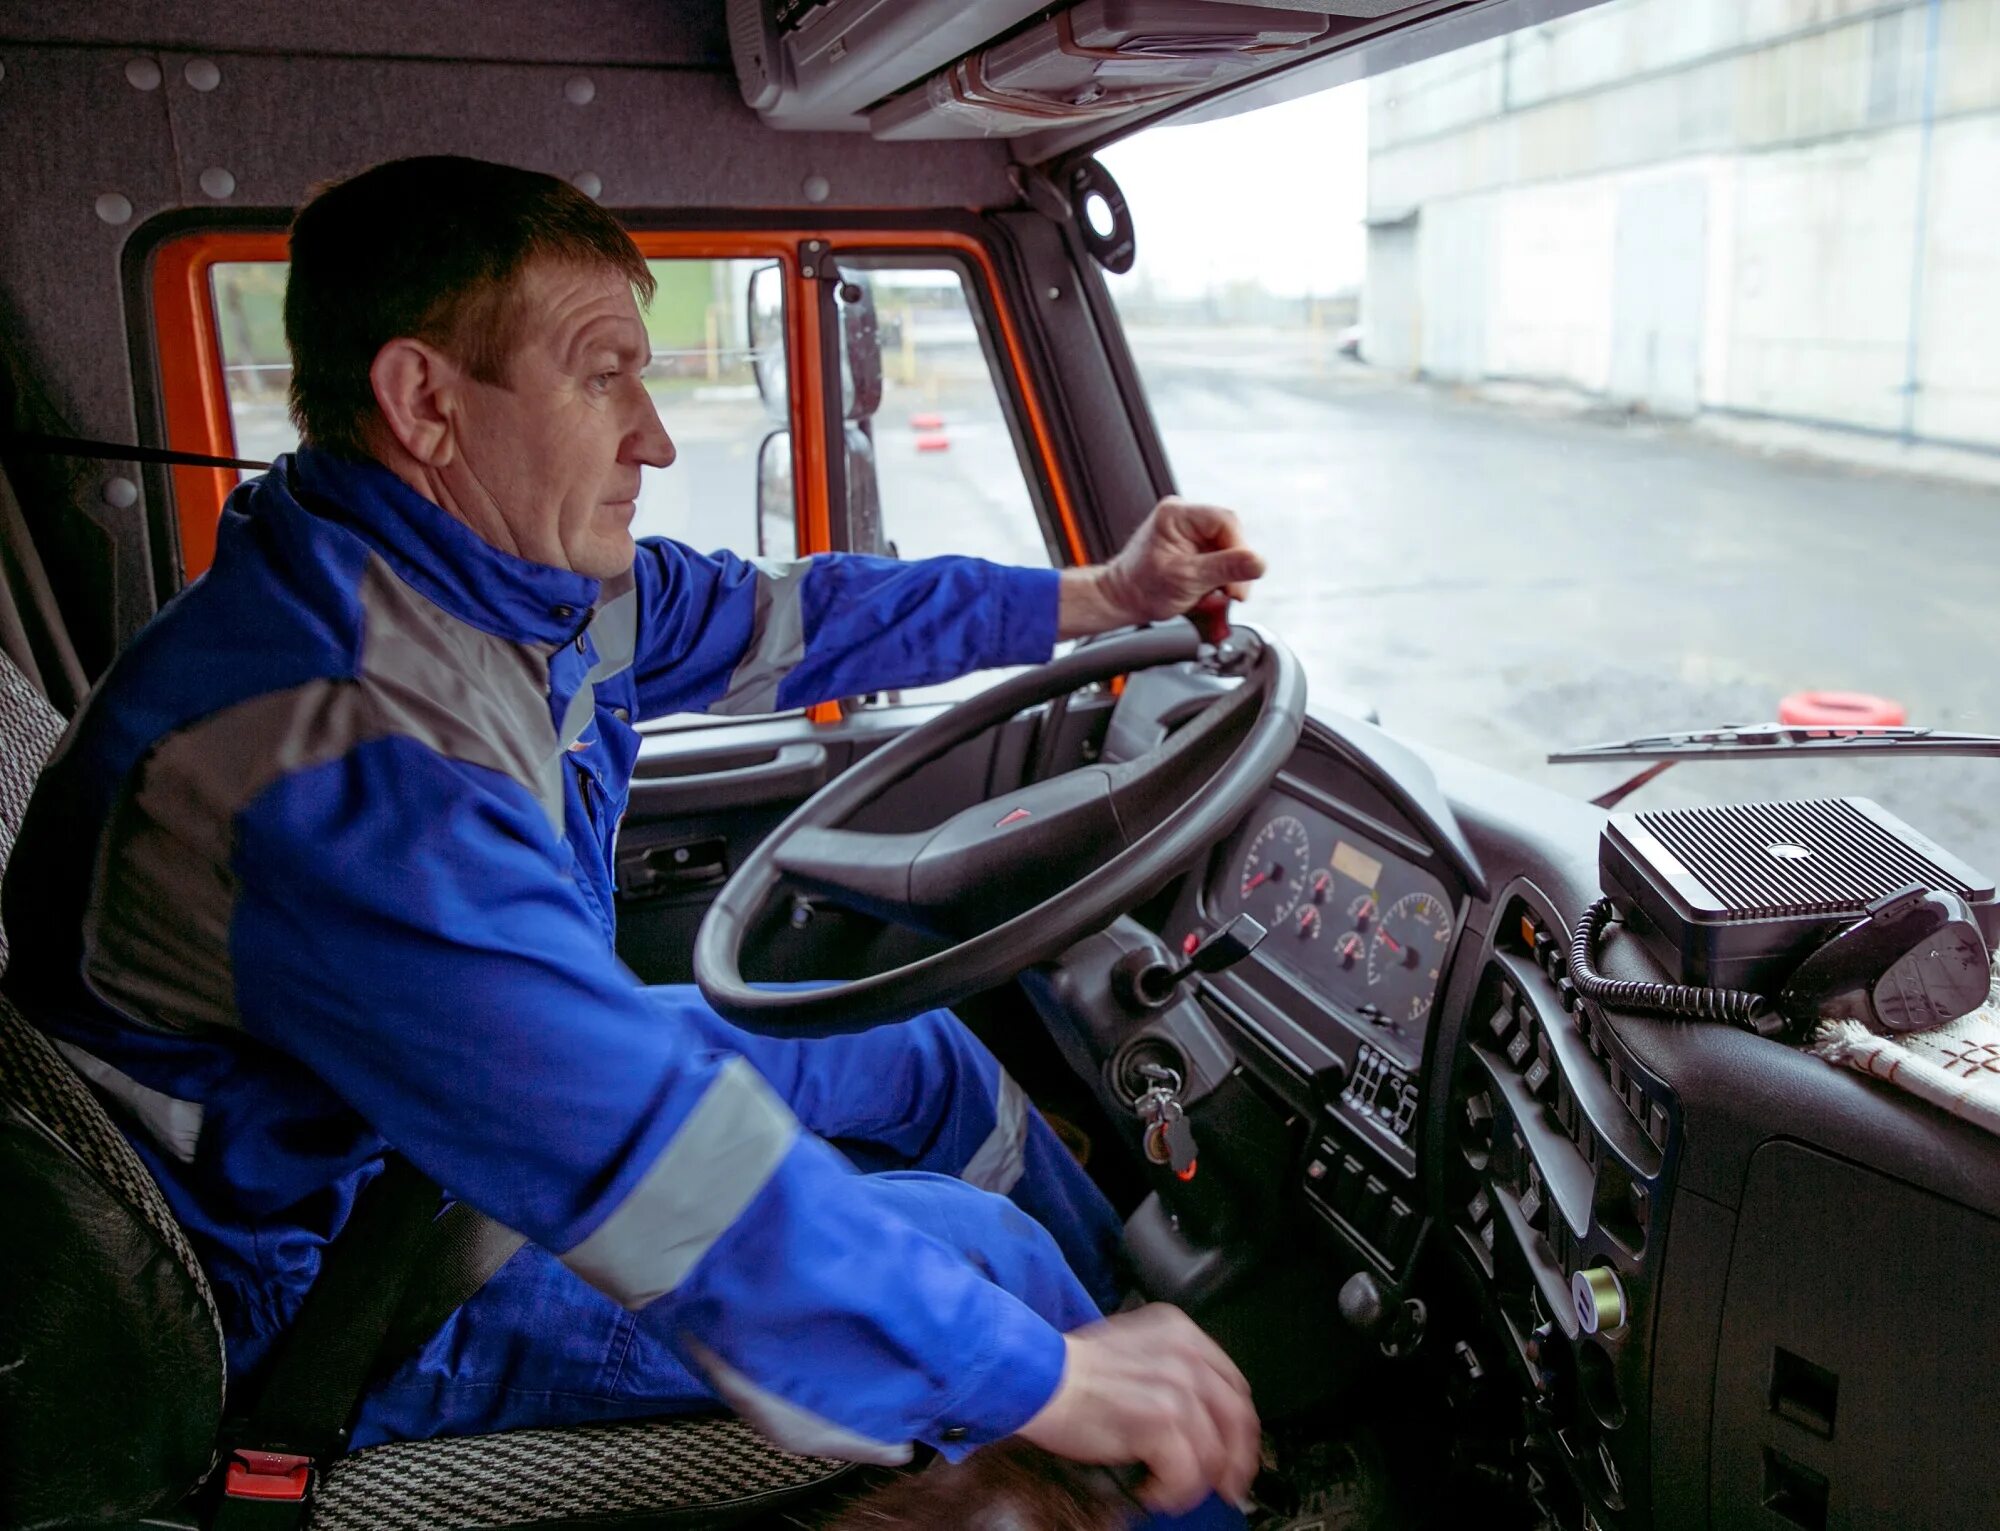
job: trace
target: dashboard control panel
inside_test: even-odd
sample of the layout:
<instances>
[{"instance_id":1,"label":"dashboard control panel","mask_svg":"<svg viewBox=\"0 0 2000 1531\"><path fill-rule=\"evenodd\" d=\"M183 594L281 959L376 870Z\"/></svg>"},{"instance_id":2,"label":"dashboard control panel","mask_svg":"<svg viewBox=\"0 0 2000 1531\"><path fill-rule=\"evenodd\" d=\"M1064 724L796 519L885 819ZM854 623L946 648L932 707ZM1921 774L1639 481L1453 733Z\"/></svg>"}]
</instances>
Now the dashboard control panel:
<instances>
[{"instance_id":1,"label":"dashboard control panel","mask_svg":"<svg viewBox=\"0 0 2000 1531\"><path fill-rule=\"evenodd\" d=\"M1420 1065L1433 1007L1452 952L1458 924L1452 899L1438 879L1388 842L1395 832L1382 825L1371 835L1296 795L1274 791L1219 857L1204 900L1208 917L1217 926L1247 912L1272 931L1257 954L1371 1035L1375 1052L1406 1072Z\"/></svg>"},{"instance_id":2,"label":"dashboard control panel","mask_svg":"<svg viewBox=\"0 0 2000 1531\"><path fill-rule=\"evenodd\" d=\"M1456 1242L1481 1276L1499 1331L1509 1336L1547 1448L1564 1464L1583 1510L1603 1527L1645 1523L1650 1307L1672 1169L1679 1149L1676 1106L1666 1088L1641 1067L1604 1018L1569 985L1562 932L1539 901L1518 895L1504 904L1462 1044L1453 1083L1445 1210Z\"/></svg>"},{"instance_id":3,"label":"dashboard control panel","mask_svg":"<svg viewBox=\"0 0 2000 1531\"><path fill-rule=\"evenodd\" d=\"M1412 1138L1416 1116L1421 1102L1421 1089L1417 1079L1381 1050L1365 1042L1360 1046L1355 1067L1340 1098L1352 1112L1376 1118L1399 1140L1406 1143Z\"/></svg>"}]
</instances>

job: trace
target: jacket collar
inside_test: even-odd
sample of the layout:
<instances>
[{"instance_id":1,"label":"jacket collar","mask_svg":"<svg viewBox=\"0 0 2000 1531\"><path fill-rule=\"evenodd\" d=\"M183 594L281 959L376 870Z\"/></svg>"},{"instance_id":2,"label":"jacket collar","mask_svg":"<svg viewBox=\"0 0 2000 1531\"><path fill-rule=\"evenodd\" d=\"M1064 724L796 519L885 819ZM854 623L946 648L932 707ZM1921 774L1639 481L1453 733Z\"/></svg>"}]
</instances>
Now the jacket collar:
<instances>
[{"instance_id":1,"label":"jacket collar","mask_svg":"<svg viewBox=\"0 0 2000 1531\"><path fill-rule=\"evenodd\" d=\"M600 596L601 582L591 577L522 559L489 545L464 524L377 463L345 459L309 446L277 460L266 482L306 510L353 533L380 555L403 581L450 615L507 640L559 644L572 638L583 628Z\"/></svg>"}]
</instances>

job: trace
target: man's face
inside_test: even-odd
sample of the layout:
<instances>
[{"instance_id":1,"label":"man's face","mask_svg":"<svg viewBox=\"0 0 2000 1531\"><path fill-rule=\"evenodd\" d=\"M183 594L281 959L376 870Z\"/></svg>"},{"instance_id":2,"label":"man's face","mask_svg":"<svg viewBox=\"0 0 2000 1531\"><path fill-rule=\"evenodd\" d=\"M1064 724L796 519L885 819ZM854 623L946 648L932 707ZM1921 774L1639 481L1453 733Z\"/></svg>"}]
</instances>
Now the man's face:
<instances>
[{"instance_id":1,"label":"man's face","mask_svg":"<svg viewBox=\"0 0 2000 1531\"><path fill-rule=\"evenodd\" d=\"M640 378L651 352L628 278L614 268L538 262L524 270L516 300L518 338L501 385L466 379L456 414L456 496L478 502L483 515L504 525L518 555L603 580L629 569L635 552L630 529L644 466L667 467L676 451Z\"/></svg>"}]
</instances>

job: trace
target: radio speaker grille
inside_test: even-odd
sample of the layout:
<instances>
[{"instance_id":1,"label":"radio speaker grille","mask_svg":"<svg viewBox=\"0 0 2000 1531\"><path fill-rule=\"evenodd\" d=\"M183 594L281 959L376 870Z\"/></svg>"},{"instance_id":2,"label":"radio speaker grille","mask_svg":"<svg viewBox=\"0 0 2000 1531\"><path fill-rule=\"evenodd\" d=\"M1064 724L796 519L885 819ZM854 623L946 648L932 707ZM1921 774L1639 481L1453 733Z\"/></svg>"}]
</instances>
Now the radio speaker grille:
<instances>
[{"instance_id":1,"label":"radio speaker grille","mask_svg":"<svg viewBox=\"0 0 2000 1531\"><path fill-rule=\"evenodd\" d=\"M1888 827L1845 798L1710 806L1637 814L1637 823L1676 856L1689 873L1715 895L1722 918L1745 920L1794 915L1831 915L1857 911L1870 901L1915 882L1972 897L1976 891L1963 877L1926 855L1904 826Z\"/></svg>"}]
</instances>

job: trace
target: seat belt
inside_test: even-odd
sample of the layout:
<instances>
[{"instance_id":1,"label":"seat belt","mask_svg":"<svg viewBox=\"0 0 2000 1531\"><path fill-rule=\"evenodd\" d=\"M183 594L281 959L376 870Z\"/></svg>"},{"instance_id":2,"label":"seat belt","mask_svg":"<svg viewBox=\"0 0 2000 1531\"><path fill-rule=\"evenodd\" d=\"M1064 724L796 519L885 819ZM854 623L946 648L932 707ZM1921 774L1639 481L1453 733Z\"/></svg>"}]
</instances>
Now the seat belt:
<instances>
[{"instance_id":1,"label":"seat belt","mask_svg":"<svg viewBox=\"0 0 2000 1531\"><path fill-rule=\"evenodd\" d=\"M0 452L19 450L44 455L167 465L267 470L272 466L267 462L182 451L35 433L12 433L0 437Z\"/></svg>"},{"instance_id":2,"label":"seat belt","mask_svg":"<svg viewBox=\"0 0 2000 1531\"><path fill-rule=\"evenodd\" d=\"M439 1214L440 1189L399 1156L391 1156L378 1176L363 1190L282 1342L256 1403L242 1423L226 1432L227 1466L208 1526L214 1531L297 1531L304 1524L317 1471L346 1452L349 1422L368 1383L412 1352L459 1306L477 1292L525 1240L461 1202Z\"/></svg>"}]
</instances>

